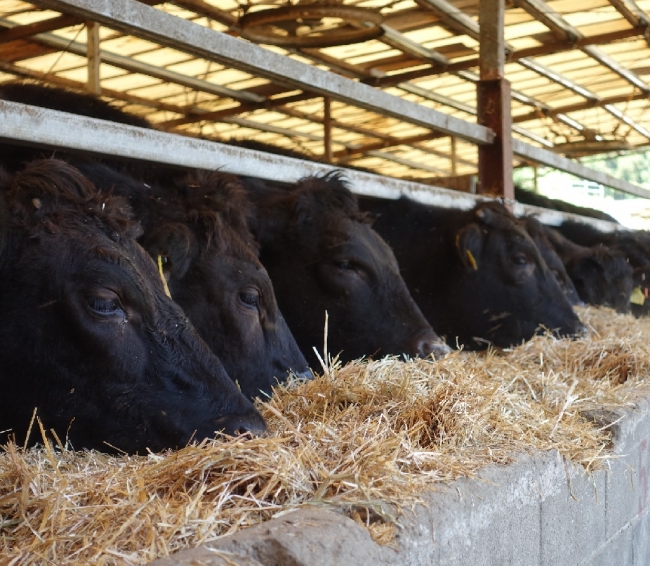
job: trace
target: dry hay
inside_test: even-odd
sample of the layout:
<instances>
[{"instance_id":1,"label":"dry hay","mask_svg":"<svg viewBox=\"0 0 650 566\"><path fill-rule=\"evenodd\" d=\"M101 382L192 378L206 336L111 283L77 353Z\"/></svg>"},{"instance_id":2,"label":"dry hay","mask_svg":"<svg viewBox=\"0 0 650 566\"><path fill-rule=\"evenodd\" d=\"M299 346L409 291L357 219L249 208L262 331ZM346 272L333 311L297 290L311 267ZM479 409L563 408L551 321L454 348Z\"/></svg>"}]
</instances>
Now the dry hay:
<instances>
[{"instance_id":1,"label":"dry hay","mask_svg":"<svg viewBox=\"0 0 650 566\"><path fill-rule=\"evenodd\" d=\"M591 471L609 457L609 429L584 417L589 410L631 407L648 389L650 322L591 308L579 311L583 321L591 330L591 338L573 341L541 336L515 349L484 354L457 352L443 360L402 362L390 358L336 368L312 382L290 384L260 408L271 430L266 438L213 441L168 453L137 457L113 457L94 452L77 453L48 446L25 451L10 444L0 456L0 562L12 564L142 563L257 523L300 505L318 505L341 508L368 527L376 541L390 543L394 519L384 512L383 501L404 505L417 501L417 494L460 476L471 476L488 463L506 463L522 451L557 449L565 457Z\"/></svg>"}]
</instances>

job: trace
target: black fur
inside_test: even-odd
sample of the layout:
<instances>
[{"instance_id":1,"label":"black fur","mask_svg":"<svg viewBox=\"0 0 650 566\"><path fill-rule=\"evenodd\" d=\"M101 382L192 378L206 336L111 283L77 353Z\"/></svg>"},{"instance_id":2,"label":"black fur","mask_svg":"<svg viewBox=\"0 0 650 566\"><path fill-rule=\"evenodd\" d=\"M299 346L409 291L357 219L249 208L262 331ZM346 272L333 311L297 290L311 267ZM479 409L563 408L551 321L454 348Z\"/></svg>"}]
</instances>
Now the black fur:
<instances>
[{"instance_id":1,"label":"black fur","mask_svg":"<svg viewBox=\"0 0 650 566\"><path fill-rule=\"evenodd\" d=\"M340 354L343 362L360 357L393 354L425 355L446 351L411 298L399 273L399 268L390 249L371 227L372 216L359 211L356 201L339 172L325 176L306 178L285 189L257 182L250 184L252 198L257 206L257 223L254 230L261 246L261 258L271 277L282 310L302 350L317 364L313 349L323 350L325 312L329 315L328 346L331 355Z\"/></svg>"},{"instance_id":2,"label":"black fur","mask_svg":"<svg viewBox=\"0 0 650 566\"><path fill-rule=\"evenodd\" d=\"M265 422L249 401L235 387L218 360L198 336L178 306L165 296L155 264L133 239L142 232L125 199L97 189L74 168L58 160L36 161L12 177L3 175L0 197L7 211L4 242L0 255L0 378L0 430L9 432L22 444L35 408L46 430L54 429L61 440L68 439L75 449L88 448L142 453L183 446L193 438L213 437L215 431L262 430ZM33 433L29 442L40 441L40 434Z\"/></svg>"},{"instance_id":3,"label":"black fur","mask_svg":"<svg viewBox=\"0 0 650 566\"><path fill-rule=\"evenodd\" d=\"M359 198L361 208L379 215L374 226L393 248L400 264L405 281L424 314L438 332L452 345L458 343L470 349L480 349L489 344L504 347L516 345L533 336L542 326L562 334L573 334L582 330L581 324L524 227L501 205L495 202L477 204L473 210L465 211L432 207L403 198L397 201L367 198Z\"/></svg>"}]
</instances>

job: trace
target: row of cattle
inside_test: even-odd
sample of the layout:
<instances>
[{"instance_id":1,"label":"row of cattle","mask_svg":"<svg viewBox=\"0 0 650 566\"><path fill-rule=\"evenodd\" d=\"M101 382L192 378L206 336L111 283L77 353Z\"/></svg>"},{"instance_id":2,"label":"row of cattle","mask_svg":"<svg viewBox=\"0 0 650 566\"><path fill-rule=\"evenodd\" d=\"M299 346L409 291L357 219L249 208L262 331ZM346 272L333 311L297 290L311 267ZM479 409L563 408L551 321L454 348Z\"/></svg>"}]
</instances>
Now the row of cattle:
<instances>
[{"instance_id":1,"label":"row of cattle","mask_svg":"<svg viewBox=\"0 0 650 566\"><path fill-rule=\"evenodd\" d=\"M517 219L499 202L479 203L471 212L437 209L406 200L355 199L340 174L306 178L288 187L220 172L181 173L167 169L66 156L66 161L39 158L43 152L6 143L0 149L0 159L7 172L0 178L0 366L0 430L23 442L35 410L46 430L75 447L140 452L180 446L222 431L229 434L264 431L265 423L251 401L290 373L309 378L318 361L314 348L322 349L326 311L328 315L328 348L344 361L387 354L440 357L457 345L472 349L519 344L543 327L564 336L582 333L583 328L571 305L580 299L626 309L634 284L647 294L644 272L650 253L639 251L640 270L628 245L580 247L531 218ZM0 98L121 121L137 120L92 97L35 85L0 85ZM645 251L645 241L631 233L624 236Z\"/></svg>"}]
</instances>

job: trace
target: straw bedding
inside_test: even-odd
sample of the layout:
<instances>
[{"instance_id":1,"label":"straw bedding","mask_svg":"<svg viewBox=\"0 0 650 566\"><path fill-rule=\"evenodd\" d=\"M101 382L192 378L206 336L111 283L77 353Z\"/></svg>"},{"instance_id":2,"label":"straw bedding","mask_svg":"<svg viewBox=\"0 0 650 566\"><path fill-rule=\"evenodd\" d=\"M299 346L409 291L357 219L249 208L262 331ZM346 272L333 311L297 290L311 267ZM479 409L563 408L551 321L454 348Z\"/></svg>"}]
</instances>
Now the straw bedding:
<instances>
[{"instance_id":1,"label":"straw bedding","mask_svg":"<svg viewBox=\"0 0 650 566\"><path fill-rule=\"evenodd\" d=\"M581 320L591 329L591 337L574 341L541 336L515 349L478 354L457 351L441 361L400 361L391 358L330 368L324 375L308 383L294 382L278 390L272 400L260 406L271 432L264 438L208 441L176 451L140 457L114 457L94 452L75 452L51 445L27 450L9 444L0 455L0 563L19 564L144 563L182 548L190 547L268 519L283 511L307 504L340 508L367 527L377 542L391 543L395 519L381 504L389 501L397 509L418 502L418 494L435 488L436 483L472 475L488 463L504 464L523 451L556 449L567 459L592 471L611 457L609 428L586 417L590 411L631 407L648 392L650 381L650 321L615 314L607 309L580 309Z\"/></svg>"}]
</instances>

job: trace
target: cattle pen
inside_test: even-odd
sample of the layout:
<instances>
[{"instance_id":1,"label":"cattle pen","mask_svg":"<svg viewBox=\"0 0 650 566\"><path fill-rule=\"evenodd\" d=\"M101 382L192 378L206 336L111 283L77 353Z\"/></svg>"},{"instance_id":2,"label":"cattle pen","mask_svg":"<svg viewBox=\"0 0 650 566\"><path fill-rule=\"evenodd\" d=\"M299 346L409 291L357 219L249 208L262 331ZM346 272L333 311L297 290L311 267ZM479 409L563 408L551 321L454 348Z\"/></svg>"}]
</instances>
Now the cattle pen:
<instances>
[{"instance_id":1,"label":"cattle pen","mask_svg":"<svg viewBox=\"0 0 650 566\"><path fill-rule=\"evenodd\" d=\"M179 450L138 456L109 456L93 451L75 452L48 440L36 421L30 434L43 437L44 445L32 449L8 444L0 456L0 563L17 564L390 564L647 565L650 561L650 522L647 469L650 464L648 320L588 306L578 310L589 336L573 340L544 333L517 347L476 352L454 351L441 360L400 360L394 357L340 364L318 345L323 360L316 380L291 380L258 406L270 429L266 437L206 440ZM650 198L649 190L589 168L571 157L590 152L639 148L650 143L648 97L650 1L611 0L573 8L568 3L531 0L362 2L362 9L384 13L382 23L345 9L357 4L345 2L286 4L296 9L277 29L287 31L292 20L332 25L332 34L353 32L363 38L328 44L322 29L300 43L262 47L233 36L257 38L247 27L265 4L194 0L166 2L125 0L0 0L0 74L95 93L149 119L156 129L146 129L0 99L0 138L18 144L190 169L215 170L287 183L352 166L344 172L354 193L394 199L406 195L421 202L467 210L480 201L501 197L518 217L533 212L548 226L571 220L608 232L620 229L614 223L523 205L513 200L512 167L527 164L552 167L638 197ZM319 158L312 160L268 153L223 142L247 137Z\"/></svg>"}]
</instances>

